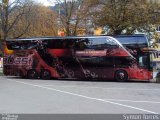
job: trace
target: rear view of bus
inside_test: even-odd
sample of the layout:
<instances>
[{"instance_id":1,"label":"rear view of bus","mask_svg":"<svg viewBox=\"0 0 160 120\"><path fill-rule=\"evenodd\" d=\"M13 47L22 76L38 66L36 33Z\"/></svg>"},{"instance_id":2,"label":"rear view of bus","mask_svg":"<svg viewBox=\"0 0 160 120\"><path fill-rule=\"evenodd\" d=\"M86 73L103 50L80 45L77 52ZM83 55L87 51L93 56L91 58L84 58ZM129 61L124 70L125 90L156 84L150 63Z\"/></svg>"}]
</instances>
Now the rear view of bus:
<instances>
[{"instance_id":1,"label":"rear view of bus","mask_svg":"<svg viewBox=\"0 0 160 120\"><path fill-rule=\"evenodd\" d=\"M31 79L39 78L44 79L58 78L83 79L85 78L90 79L103 79L107 80L110 79L114 79L118 81L126 81L131 79L142 80L148 80L152 77L151 72L148 68L140 66L140 63L148 59L149 55L143 58L140 57L138 58L132 53L137 51L129 49L124 46L116 39L112 37L106 36L93 36L89 37L58 37L38 38L18 39L6 40L6 46L4 60L4 75L14 75L24 77Z\"/></svg>"}]
</instances>

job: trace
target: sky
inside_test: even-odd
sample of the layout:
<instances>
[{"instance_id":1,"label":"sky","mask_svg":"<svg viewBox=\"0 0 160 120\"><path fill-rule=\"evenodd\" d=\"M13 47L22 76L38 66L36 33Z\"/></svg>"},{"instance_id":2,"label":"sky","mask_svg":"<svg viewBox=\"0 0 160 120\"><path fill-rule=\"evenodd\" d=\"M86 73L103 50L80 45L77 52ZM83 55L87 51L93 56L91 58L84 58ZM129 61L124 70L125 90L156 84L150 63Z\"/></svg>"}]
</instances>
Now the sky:
<instances>
[{"instance_id":1,"label":"sky","mask_svg":"<svg viewBox=\"0 0 160 120\"><path fill-rule=\"evenodd\" d=\"M53 3L57 1L55 0L34 0L35 2L40 3L46 6L52 6L56 3ZM48 2L51 1L53 2Z\"/></svg>"},{"instance_id":2,"label":"sky","mask_svg":"<svg viewBox=\"0 0 160 120\"><path fill-rule=\"evenodd\" d=\"M54 6L56 2L56 0L32 0L36 3L40 3L46 6ZM16 0L9 0L11 3L15 1ZM50 1L52 2L49 2Z\"/></svg>"},{"instance_id":3,"label":"sky","mask_svg":"<svg viewBox=\"0 0 160 120\"><path fill-rule=\"evenodd\" d=\"M58 3L56 1L58 0L34 0L35 2L40 3L41 3L46 6L54 6L56 4L54 3ZM71 1L69 0L68 0L66 1ZM62 0L60 0L60 1L61 1ZM50 2L49 3L49 1L50 1Z\"/></svg>"}]
</instances>

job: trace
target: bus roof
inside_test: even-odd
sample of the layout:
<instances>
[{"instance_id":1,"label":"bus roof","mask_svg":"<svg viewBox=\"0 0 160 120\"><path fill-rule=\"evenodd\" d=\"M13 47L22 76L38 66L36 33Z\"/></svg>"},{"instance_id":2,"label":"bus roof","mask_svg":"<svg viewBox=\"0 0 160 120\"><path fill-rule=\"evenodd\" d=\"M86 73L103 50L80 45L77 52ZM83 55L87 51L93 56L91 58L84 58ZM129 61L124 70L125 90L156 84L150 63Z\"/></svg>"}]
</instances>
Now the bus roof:
<instances>
[{"instance_id":1,"label":"bus roof","mask_svg":"<svg viewBox=\"0 0 160 120\"><path fill-rule=\"evenodd\" d=\"M5 40L8 41L13 41L22 40L22 41L26 40L24 41L29 40L46 40L59 39L81 39L85 38L83 39L88 38L98 38L98 37L102 38L107 37L112 37L110 36L66 36L62 37L54 36L51 36L47 37L38 37L28 38L24 38L10 39Z\"/></svg>"},{"instance_id":2,"label":"bus roof","mask_svg":"<svg viewBox=\"0 0 160 120\"><path fill-rule=\"evenodd\" d=\"M107 35L95 36L65 36L61 37L57 36L39 37L28 38L24 38L10 39L5 40L8 41L24 41L39 40L51 40L66 39L83 39L87 38L85 39L92 38L105 38L103 37L107 38L111 37L116 39L123 45L142 45L149 46L149 42L147 36L144 34L134 34L132 35L115 35L111 36Z\"/></svg>"},{"instance_id":3,"label":"bus roof","mask_svg":"<svg viewBox=\"0 0 160 120\"><path fill-rule=\"evenodd\" d=\"M128 35L122 34L120 35L112 35L115 36L124 36L128 37L131 36L134 37L132 36L137 37L146 36L146 34L134 34Z\"/></svg>"}]
</instances>

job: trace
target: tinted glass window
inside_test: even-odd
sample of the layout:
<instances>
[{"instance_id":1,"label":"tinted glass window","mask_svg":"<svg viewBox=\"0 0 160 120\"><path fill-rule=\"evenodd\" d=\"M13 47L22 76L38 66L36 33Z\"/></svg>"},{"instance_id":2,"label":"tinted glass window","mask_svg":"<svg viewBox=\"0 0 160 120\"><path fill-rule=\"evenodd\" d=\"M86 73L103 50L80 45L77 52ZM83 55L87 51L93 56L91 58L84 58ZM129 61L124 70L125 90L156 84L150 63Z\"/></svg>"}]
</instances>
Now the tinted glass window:
<instances>
[{"instance_id":1,"label":"tinted glass window","mask_svg":"<svg viewBox=\"0 0 160 120\"><path fill-rule=\"evenodd\" d=\"M147 66L149 62L148 57L146 56L139 56L138 63L139 61L139 66L143 67L147 67Z\"/></svg>"},{"instance_id":2,"label":"tinted glass window","mask_svg":"<svg viewBox=\"0 0 160 120\"><path fill-rule=\"evenodd\" d=\"M71 67L75 67L79 66L79 64L77 60L75 58L71 57L59 57L58 60L61 61L64 66L68 68Z\"/></svg>"},{"instance_id":3,"label":"tinted glass window","mask_svg":"<svg viewBox=\"0 0 160 120\"><path fill-rule=\"evenodd\" d=\"M52 40L48 40L47 43L47 48L58 49L86 49L88 44L89 44L89 40L85 38L86 39L64 39Z\"/></svg>"},{"instance_id":4,"label":"tinted glass window","mask_svg":"<svg viewBox=\"0 0 160 120\"><path fill-rule=\"evenodd\" d=\"M107 57L109 58L103 57L91 57L87 58L80 58L80 63L81 61L82 65L86 66L95 67L113 67L114 66L114 62L113 57Z\"/></svg>"},{"instance_id":5,"label":"tinted glass window","mask_svg":"<svg viewBox=\"0 0 160 120\"><path fill-rule=\"evenodd\" d=\"M114 36L114 38L116 38L120 43L125 44L147 44L147 40L145 36Z\"/></svg>"},{"instance_id":6,"label":"tinted glass window","mask_svg":"<svg viewBox=\"0 0 160 120\"><path fill-rule=\"evenodd\" d=\"M62 46L65 47L67 47L67 43L68 45L67 41L60 39L56 39L58 40L47 40L47 48L51 48L52 50L52 48L59 49L57 48L62 48Z\"/></svg>"},{"instance_id":7,"label":"tinted glass window","mask_svg":"<svg viewBox=\"0 0 160 120\"><path fill-rule=\"evenodd\" d=\"M6 44L8 49L13 50L19 50L32 49L36 47L37 46L37 42L33 41L7 41Z\"/></svg>"},{"instance_id":8,"label":"tinted glass window","mask_svg":"<svg viewBox=\"0 0 160 120\"><path fill-rule=\"evenodd\" d=\"M114 59L115 63L115 66L118 67L129 67L131 64L131 59L130 59L126 57L115 57L115 61Z\"/></svg>"},{"instance_id":9,"label":"tinted glass window","mask_svg":"<svg viewBox=\"0 0 160 120\"><path fill-rule=\"evenodd\" d=\"M82 38L60 39L41 40L23 40L11 41L7 41L7 47L10 49L26 49L43 48L60 49L104 49L112 47L118 47L118 44L112 39L104 37L98 37L94 38Z\"/></svg>"},{"instance_id":10,"label":"tinted glass window","mask_svg":"<svg viewBox=\"0 0 160 120\"><path fill-rule=\"evenodd\" d=\"M88 46L88 48L95 49L104 49L114 47L118 47L118 44L112 39L101 37L103 38L100 37L98 38L91 38L89 39L90 43Z\"/></svg>"}]
</instances>

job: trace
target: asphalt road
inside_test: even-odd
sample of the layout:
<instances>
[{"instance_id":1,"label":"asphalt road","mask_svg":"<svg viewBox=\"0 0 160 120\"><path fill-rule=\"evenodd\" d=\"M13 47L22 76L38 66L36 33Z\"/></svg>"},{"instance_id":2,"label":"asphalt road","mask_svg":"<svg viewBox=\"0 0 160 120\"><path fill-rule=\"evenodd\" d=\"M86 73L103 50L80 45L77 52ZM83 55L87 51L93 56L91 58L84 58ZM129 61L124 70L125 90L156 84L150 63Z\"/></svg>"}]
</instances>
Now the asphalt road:
<instances>
[{"instance_id":1,"label":"asphalt road","mask_svg":"<svg viewBox=\"0 0 160 120\"><path fill-rule=\"evenodd\" d=\"M0 76L0 113L4 113L39 114L82 114L142 114L160 114L160 84L156 83L138 82L128 82L124 83L116 82L94 81L82 81L60 80L36 80L22 79L14 77L10 77Z\"/></svg>"}]
</instances>

